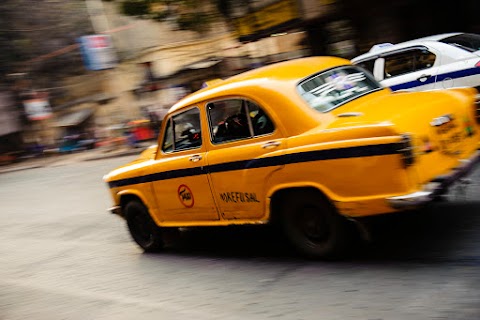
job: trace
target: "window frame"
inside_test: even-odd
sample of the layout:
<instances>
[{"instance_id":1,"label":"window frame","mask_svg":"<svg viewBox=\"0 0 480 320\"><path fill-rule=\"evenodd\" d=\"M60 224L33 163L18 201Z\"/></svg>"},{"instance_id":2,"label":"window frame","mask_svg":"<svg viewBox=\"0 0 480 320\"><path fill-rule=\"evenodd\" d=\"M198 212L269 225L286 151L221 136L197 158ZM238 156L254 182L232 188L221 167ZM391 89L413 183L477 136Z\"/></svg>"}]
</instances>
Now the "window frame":
<instances>
[{"instance_id":1,"label":"window frame","mask_svg":"<svg viewBox=\"0 0 480 320\"><path fill-rule=\"evenodd\" d=\"M468 37L475 39L473 40L479 43L480 43L480 35L471 33L462 33L450 36L449 36L445 38L438 40L441 44L442 43L458 48L459 48L470 53L473 53L477 51L480 51L480 45L479 47L475 49L469 46L465 46L462 44L455 42L455 40L461 40L461 42L469 41L473 41Z\"/></svg>"},{"instance_id":2,"label":"window frame","mask_svg":"<svg viewBox=\"0 0 480 320\"><path fill-rule=\"evenodd\" d=\"M353 64L371 73L372 74L374 74L375 70L375 65L376 61L379 57L377 56L375 56L370 58L364 59ZM372 70L368 69L368 68L361 65L362 64L369 64L367 63L372 63Z\"/></svg>"},{"instance_id":3,"label":"window frame","mask_svg":"<svg viewBox=\"0 0 480 320\"><path fill-rule=\"evenodd\" d=\"M385 89L379 81L375 79L375 77L369 72L365 72L364 68L357 65L351 65L347 64L345 65L337 66L320 71L302 79L296 84L296 91L299 96L301 100L305 102L306 106L316 111L324 114L336 109L350 102L367 95L375 92L380 91ZM350 99L346 100L331 108L323 111L318 110L311 105L303 96L300 90L300 86L305 82L313 78L320 76L321 74L329 72L336 69L343 69L346 68L355 68L359 71L365 73L366 77L371 80L378 85L378 88L365 92L360 95L354 97Z\"/></svg>"},{"instance_id":4,"label":"window frame","mask_svg":"<svg viewBox=\"0 0 480 320\"><path fill-rule=\"evenodd\" d=\"M162 137L162 142L160 150L161 150L162 154L166 155L178 152L193 150L202 148L203 144L203 134L202 121L201 110L196 104L186 109L182 109L175 113L170 115L166 121L163 132ZM181 115L194 109L198 109L198 121L199 119L201 137L200 138L201 144L198 146L189 148L181 149L176 150L176 137L174 125L174 117ZM173 139L172 146L172 151L165 151L164 148L165 139L167 135L167 130L169 123L171 126Z\"/></svg>"},{"instance_id":5,"label":"window frame","mask_svg":"<svg viewBox=\"0 0 480 320\"><path fill-rule=\"evenodd\" d=\"M386 53L380 55L379 58L384 58L385 60L383 73L384 75L384 79L389 79L413 73L418 71L427 70L433 68L437 60L438 55L427 47L425 46L417 46L405 48L401 50L397 50ZM413 58L413 70L412 70L391 76L387 77L387 69L386 67L389 60L392 56L403 54L407 53L412 54ZM415 52L423 52L425 51L434 56L435 59L430 67L422 68L421 69L417 68L417 62L415 58Z\"/></svg>"},{"instance_id":6,"label":"window frame","mask_svg":"<svg viewBox=\"0 0 480 320\"><path fill-rule=\"evenodd\" d=\"M277 129L277 127L269 114L263 106L250 98L238 96L228 97L220 98L206 102L205 105L206 115L208 128L210 139L210 143L216 146L234 142L243 141L265 136L273 135ZM210 115L209 105L213 103L225 102L231 100L241 100L242 105L241 107L245 113L245 114L249 115L251 111L248 106L248 102L249 102L257 106L259 110L262 110L272 124L274 129L271 132L259 135L256 135L253 125L251 116L247 116L247 120L249 132L249 137L235 139L222 141L214 141L213 129L216 124L212 123Z\"/></svg>"}]
</instances>

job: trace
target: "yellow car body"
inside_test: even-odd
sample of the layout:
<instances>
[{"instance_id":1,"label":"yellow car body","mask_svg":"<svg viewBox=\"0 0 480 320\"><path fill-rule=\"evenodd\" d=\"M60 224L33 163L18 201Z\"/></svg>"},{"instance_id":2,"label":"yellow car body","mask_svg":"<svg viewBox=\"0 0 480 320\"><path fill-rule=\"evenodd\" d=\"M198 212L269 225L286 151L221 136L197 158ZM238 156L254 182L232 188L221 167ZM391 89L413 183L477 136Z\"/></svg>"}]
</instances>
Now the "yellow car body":
<instances>
[{"instance_id":1,"label":"yellow car body","mask_svg":"<svg viewBox=\"0 0 480 320\"><path fill-rule=\"evenodd\" d=\"M157 145L143 152L140 158L107 174L103 179L108 183L114 204L113 211L125 216L126 207L131 200L142 204L157 227L220 226L238 224L263 224L281 218L288 199L296 203L318 197L338 216L352 219L404 210L428 203L447 191L448 187L468 173L479 161L478 147L480 130L475 89L466 88L425 92L397 92L378 86L372 76L344 59L329 57L310 57L280 63L253 70L213 84L183 99L170 109L162 124ZM310 250L308 243L300 250L310 255L327 256L333 252L330 245L319 251ZM237 126L243 129L242 135L236 136L225 132ZM219 122L217 118L229 110L239 112Z\"/></svg>"}]
</instances>

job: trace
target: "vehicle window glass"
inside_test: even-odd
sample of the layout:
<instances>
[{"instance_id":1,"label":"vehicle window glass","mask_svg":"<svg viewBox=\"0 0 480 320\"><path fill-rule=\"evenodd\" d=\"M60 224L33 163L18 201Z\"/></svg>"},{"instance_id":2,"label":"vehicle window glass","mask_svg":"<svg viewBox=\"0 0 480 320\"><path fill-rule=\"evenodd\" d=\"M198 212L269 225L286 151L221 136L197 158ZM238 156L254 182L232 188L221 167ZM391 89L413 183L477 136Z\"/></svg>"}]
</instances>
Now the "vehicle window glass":
<instances>
[{"instance_id":1,"label":"vehicle window glass","mask_svg":"<svg viewBox=\"0 0 480 320\"><path fill-rule=\"evenodd\" d=\"M166 120L168 121L165 128L165 132L162 146L162 150L165 152L169 152L173 151L173 132L171 124L171 119Z\"/></svg>"},{"instance_id":2,"label":"vehicle window glass","mask_svg":"<svg viewBox=\"0 0 480 320\"><path fill-rule=\"evenodd\" d=\"M409 52L404 52L390 55L384 57L385 61L385 78L387 78L409 73L414 71L414 55L412 51L407 51Z\"/></svg>"},{"instance_id":3,"label":"vehicle window glass","mask_svg":"<svg viewBox=\"0 0 480 320\"><path fill-rule=\"evenodd\" d=\"M426 50L414 50L393 54L385 57L385 78L393 77L420 70L426 69L432 67L435 61L436 57L433 53L425 49Z\"/></svg>"},{"instance_id":4,"label":"vehicle window glass","mask_svg":"<svg viewBox=\"0 0 480 320\"><path fill-rule=\"evenodd\" d=\"M414 52L414 67L415 71L426 69L432 67L435 61L436 57L433 53L427 50L419 50Z\"/></svg>"},{"instance_id":5,"label":"vehicle window glass","mask_svg":"<svg viewBox=\"0 0 480 320\"><path fill-rule=\"evenodd\" d=\"M470 52L480 51L480 35L476 34L459 34L461 35L457 35L449 37L439 41L445 43L461 48Z\"/></svg>"},{"instance_id":6,"label":"vehicle window glass","mask_svg":"<svg viewBox=\"0 0 480 320\"><path fill-rule=\"evenodd\" d=\"M251 120L252 125L254 133L254 136L259 136L269 134L274 131L274 124L262 108L255 103L250 101L246 101L248 109L248 113Z\"/></svg>"},{"instance_id":7,"label":"vehicle window glass","mask_svg":"<svg viewBox=\"0 0 480 320\"><path fill-rule=\"evenodd\" d=\"M368 60L357 63L357 65L365 69L371 73L373 74L374 70L375 60L377 59L371 59L373 60Z\"/></svg>"},{"instance_id":8,"label":"vehicle window glass","mask_svg":"<svg viewBox=\"0 0 480 320\"><path fill-rule=\"evenodd\" d=\"M254 104L242 99L230 99L213 102L207 105L208 115L210 126L210 130L213 143L220 143L249 138L253 136L252 118L258 114L258 106L251 115L248 106L254 106Z\"/></svg>"},{"instance_id":9,"label":"vehicle window glass","mask_svg":"<svg viewBox=\"0 0 480 320\"><path fill-rule=\"evenodd\" d=\"M375 80L371 74L367 73L362 69L355 67L349 66L336 68L317 74L301 82L297 87L300 94L309 105L314 109L321 112L327 112L347 102L351 101L364 95L382 88L380 84Z\"/></svg>"},{"instance_id":10,"label":"vehicle window glass","mask_svg":"<svg viewBox=\"0 0 480 320\"><path fill-rule=\"evenodd\" d=\"M163 148L164 152L175 151L198 148L202 145L201 133L200 116L198 108L194 108L180 114L173 116L171 121L167 124ZM173 140L173 147L169 146L169 140ZM173 139L170 138L170 131L173 136ZM172 129L170 129L170 125L172 125Z\"/></svg>"}]
</instances>

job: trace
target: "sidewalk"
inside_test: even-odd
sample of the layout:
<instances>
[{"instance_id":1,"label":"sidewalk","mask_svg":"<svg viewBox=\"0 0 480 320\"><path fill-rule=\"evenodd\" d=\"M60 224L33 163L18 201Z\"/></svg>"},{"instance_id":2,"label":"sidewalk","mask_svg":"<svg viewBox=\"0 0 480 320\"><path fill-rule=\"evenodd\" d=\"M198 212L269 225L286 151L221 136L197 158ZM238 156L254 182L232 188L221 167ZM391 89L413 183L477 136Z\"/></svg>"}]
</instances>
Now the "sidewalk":
<instances>
[{"instance_id":1,"label":"sidewalk","mask_svg":"<svg viewBox=\"0 0 480 320\"><path fill-rule=\"evenodd\" d=\"M133 155L138 155L149 146L154 143L150 143L137 148L132 148L125 146L113 149L103 147L90 150L79 151L69 154L59 154L47 155L35 158L25 160L16 163L0 166L0 174L5 173L36 168L54 166L59 166L82 161L91 161Z\"/></svg>"}]
</instances>

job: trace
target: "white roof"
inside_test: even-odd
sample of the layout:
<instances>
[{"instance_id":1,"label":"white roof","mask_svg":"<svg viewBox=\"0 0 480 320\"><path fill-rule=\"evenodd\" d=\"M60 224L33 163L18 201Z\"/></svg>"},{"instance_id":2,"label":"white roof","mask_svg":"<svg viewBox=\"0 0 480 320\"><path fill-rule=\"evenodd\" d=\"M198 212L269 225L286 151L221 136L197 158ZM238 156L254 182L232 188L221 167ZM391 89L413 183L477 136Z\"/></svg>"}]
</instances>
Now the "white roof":
<instances>
[{"instance_id":1,"label":"white roof","mask_svg":"<svg viewBox=\"0 0 480 320\"><path fill-rule=\"evenodd\" d=\"M457 35L462 34L461 32L457 32L453 33L447 33L435 35L424 37L413 40L408 41L406 42L415 41L438 41L443 39L449 37Z\"/></svg>"},{"instance_id":2,"label":"white roof","mask_svg":"<svg viewBox=\"0 0 480 320\"><path fill-rule=\"evenodd\" d=\"M437 41L453 36L463 34L459 32L454 33L447 33L429 36L403 42L397 44L380 46L376 45L372 47L370 51L364 54L358 56L351 60L352 62L356 62L370 57L378 55L382 53L414 45L421 45L429 41Z\"/></svg>"}]
</instances>

